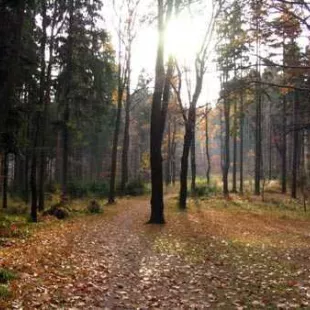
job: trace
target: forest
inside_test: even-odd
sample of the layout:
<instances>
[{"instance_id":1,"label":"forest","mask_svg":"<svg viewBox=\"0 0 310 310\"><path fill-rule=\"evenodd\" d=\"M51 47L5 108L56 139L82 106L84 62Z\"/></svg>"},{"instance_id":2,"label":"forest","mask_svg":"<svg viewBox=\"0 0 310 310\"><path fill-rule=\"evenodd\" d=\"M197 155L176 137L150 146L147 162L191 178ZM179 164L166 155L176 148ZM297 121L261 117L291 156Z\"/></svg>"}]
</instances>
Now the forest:
<instances>
[{"instance_id":1,"label":"forest","mask_svg":"<svg viewBox=\"0 0 310 310\"><path fill-rule=\"evenodd\" d=\"M310 309L310 204L310 2L302 0L42 0L0 0L0 309Z\"/></svg>"}]
</instances>

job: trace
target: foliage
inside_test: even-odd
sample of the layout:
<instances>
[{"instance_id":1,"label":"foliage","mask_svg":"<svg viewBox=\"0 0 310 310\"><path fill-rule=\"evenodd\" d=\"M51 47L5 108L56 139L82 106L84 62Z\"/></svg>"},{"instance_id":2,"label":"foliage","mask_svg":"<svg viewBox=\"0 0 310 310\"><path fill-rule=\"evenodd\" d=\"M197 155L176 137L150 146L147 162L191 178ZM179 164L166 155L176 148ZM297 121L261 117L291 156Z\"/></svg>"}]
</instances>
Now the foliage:
<instances>
[{"instance_id":1,"label":"foliage","mask_svg":"<svg viewBox=\"0 0 310 310\"><path fill-rule=\"evenodd\" d=\"M102 181L90 182L81 182L75 181L77 182L70 182L68 185L67 191L68 195L72 198L81 198L90 196L94 196L100 198L104 198L108 196L109 187L107 183L107 182Z\"/></svg>"},{"instance_id":2,"label":"foliage","mask_svg":"<svg viewBox=\"0 0 310 310\"><path fill-rule=\"evenodd\" d=\"M11 271L7 269L1 268L0 269L0 284L5 284L12 280L16 278L16 274Z\"/></svg>"},{"instance_id":3,"label":"foliage","mask_svg":"<svg viewBox=\"0 0 310 310\"><path fill-rule=\"evenodd\" d=\"M219 189L215 184L209 185L201 183L197 183L196 186L195 190L192 194L195 196L200 197L207 197L212 196L218 194L220 190Z\"/></svg>"},{"instance_id":4,"label":"foliage","mask_svg":"<svg viewBox=\"0 0 310 310\"><path fill-rule=\"evenodd\" d=\"M70 215L70 211L68 205L67 205L63 203L57 203L53 205L48 209L49 210L44 211L43 215L50 215L54 216L59 219L65 219L69 217Z\"/></svg>"},{"instance_id":5,"label":"foliage","mask_svg":"<svg viewBox=\"0 0 310 310\"><path fill-rule=\"evenodd\" d=\"M72 182L68 183L67 188L67 194L72 198L79 198L86 197L88 194L88 187L86 183L76 181L78 182Z\"/></svg>"},{"instance_id":6,"label":"foliage","mask_svg":"<svg viewBox=\"0 0 310 310\"><path fill-rule=\"evenodd\" d=\"M146 187L143 181L139 179L135 179L137 180L132 180L127 183L125 189L125 195L132 196L139 196L145 194L147 191Z\"/></svg>"},{"instance_id":7,"label":"foliage","mask_svg":"<svg viewBox=\"0 0 310 310\"><path fill-rule=\"evenodd\" d=\"M6 285L0 284L0 297L1 299L5 299L11 296L11 293Z\"/></svg>"},{"instance_id":8,"label":"foliage","mask_svg":"<svg viewBox=\"0 0 310 310\"><path fill-rule=\"evenodd\" d=\"M94 182L91 182L88 186L87 184L88 190L88 192L92 195L99 198L104 198L108 196L109 188L109 186L107 182L103 181L98 181Z\"/></svg>"}]
</instances>

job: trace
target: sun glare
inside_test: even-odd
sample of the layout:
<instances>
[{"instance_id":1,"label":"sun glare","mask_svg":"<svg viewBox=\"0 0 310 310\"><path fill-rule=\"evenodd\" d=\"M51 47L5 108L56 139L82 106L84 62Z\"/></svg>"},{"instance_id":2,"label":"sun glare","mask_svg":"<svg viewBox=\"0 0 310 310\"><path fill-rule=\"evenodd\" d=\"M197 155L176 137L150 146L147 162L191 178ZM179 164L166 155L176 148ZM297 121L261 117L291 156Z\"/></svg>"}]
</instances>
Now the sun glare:
<instances>
[{"instance_id":1,"label":"sun glare","mask_svg":"<svg viewBox=\"0 0 310 310\"><path fill-rule=\"evenodd\" d=\"M195 29L195 25L190 20L186 18L180 19L171 21L168 26L167 33L165 41L167 54L171 53L177 58L181 61L185 61L191 59L195 54L199 48L199 44L197 36L197 29Z\"/></svg>"}]
</instances>

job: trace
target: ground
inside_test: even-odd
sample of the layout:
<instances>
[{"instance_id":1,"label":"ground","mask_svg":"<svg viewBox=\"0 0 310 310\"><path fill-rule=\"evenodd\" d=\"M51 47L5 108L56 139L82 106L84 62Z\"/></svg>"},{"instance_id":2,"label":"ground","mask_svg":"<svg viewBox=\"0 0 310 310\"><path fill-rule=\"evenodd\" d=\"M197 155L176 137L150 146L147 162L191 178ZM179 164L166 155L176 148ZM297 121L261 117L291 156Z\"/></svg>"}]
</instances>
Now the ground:
<instances>
[{"instance_id":1,"label":"ground","mask_svg":"<svg viewBox=\"0 0 310 310\"><path fill-rule=\"evenodd\" d=\"M102 214L79 217L55 223L39 229L28 238L18 241L9 247L0 248L0 265L17 273L17 279L10 282L11 298L1 303L2 307L8 309L206 309L310 309L310 219L291 212L277 211L276 207L253 208L249 200L233 197L229 200L214 198L192 201L188 212L177 212L176 207L176 198L169 196L166 202L166 213L167 225L145 225L149 215L149 197L124 199L118 201L117 205L107 206Z\"/></svg>"}]
</instances>

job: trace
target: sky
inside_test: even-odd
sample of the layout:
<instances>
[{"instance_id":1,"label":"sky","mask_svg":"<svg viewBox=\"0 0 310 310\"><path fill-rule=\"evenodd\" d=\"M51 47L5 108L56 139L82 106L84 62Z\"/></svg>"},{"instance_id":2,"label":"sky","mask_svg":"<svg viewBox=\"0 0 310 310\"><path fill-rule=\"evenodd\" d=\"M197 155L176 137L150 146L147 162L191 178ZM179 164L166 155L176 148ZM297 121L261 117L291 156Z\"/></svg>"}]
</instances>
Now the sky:
<instances>
[{"instance_id":1,"label":"sky","mask_svg":"<svg viewBox=\"0 0 310 310\"><path fill-rule=\"evenodd\" d=\"M199 7L199 11L194 8L191 11L185 10L180 13L178 19L173 19L169 26L165 42L166 46L166 58L169 52L172 52L178 61L180 66L185 65L193 70L195 55L203 39L210 13L211 8L207 5L203 8ZM152 23L145 23L139 26L132 48L132 66L133 92L137 84L138 76L142 69L152 78L154 79L157 42L156 20ZM214 61L212 61L215 57L214 51L210 56L208 63L208 69L206 75L205 73L203 88L198 105L205 105L207 101L215 104L218 98L220 86L218 75ZM115 49L118 50L118 38L117 31L119 20L119 16L126 16L126 9L123 4L127 1L119 0L120 7L118 8L116 13L112 6L105 6L102 12L105 22L105 26L111 34L112 43ZM148 1L142 0L139 7L142 15L150 9L145 3ZM183 85L183 94L185 105L188 97L184 82ZM206 1L208 4L212 1Z\"/></svg>"}]
</instances>

